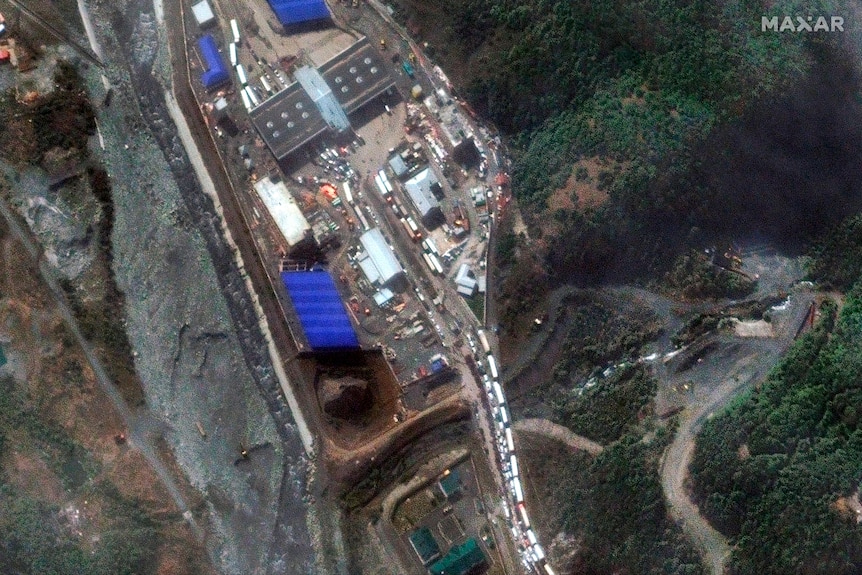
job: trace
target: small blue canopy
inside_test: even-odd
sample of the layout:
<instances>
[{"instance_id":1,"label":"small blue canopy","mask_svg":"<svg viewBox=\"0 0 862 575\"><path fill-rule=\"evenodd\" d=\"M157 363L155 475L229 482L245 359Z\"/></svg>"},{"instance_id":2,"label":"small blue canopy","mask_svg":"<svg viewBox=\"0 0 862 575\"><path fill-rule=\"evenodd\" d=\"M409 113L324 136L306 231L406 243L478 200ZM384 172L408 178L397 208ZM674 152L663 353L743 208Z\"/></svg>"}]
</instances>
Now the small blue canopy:
<instances>
[{"instance_id":1,"label":"small blue canopy","mask_svg":"<svg viewBox=\"0 0 862 575\"><path fill-rule=\"evenodd\" d=\"M206 89L211 89L220 85L230 80L230 75L212 35L207 34L200 38L198 42L202 55L207 65L207 69L202 76L202 83Z\"/></svg>"}]
</instances>

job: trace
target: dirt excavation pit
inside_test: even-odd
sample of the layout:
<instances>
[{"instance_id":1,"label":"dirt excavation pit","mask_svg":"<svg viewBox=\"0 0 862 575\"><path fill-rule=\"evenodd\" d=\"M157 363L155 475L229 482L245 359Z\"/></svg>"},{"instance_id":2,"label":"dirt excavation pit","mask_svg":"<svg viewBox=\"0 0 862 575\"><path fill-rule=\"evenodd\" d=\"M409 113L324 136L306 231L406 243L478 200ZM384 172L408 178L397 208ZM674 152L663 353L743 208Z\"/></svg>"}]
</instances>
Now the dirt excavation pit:
<instances>
[{"instance_id":1,"label":"dirt excavation pit","mask_svg":"<svg viewBox=\"0 0 862 575\"><path fill-rule=\"evenodd\" d=\"M303 355L298 360L303 376L301 385L314 386L317 411L316 416L320 419L324 433L340 448L355 449L372 440L397 424L396 417L401 409L401 388L385 357L379 350L350 353ZM333 407L339 400L333 396L333 389L323 389L334 382L342 382L345 386L344 392L348 395L361 393L367 396L366 409L353 414L348 418L335 416L339 409Z\"/></svg>"}]
</instances>

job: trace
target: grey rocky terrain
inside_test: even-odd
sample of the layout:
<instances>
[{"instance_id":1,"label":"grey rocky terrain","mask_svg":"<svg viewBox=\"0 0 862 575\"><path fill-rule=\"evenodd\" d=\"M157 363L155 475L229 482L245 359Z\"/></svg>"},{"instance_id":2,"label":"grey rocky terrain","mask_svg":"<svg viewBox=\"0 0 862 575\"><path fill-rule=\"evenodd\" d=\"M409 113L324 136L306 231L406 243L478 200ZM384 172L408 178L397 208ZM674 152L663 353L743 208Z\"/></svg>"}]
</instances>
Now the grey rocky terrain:
<instances>
[{"instance_id":1,"label":"grey rocky terrain","mask_svg":"<svg viewBox=\"0 0 862 575\"><path fill-rule=\"evenodd\" d=\"M89 4L107 66L104 70L77 60L95 104L103 151L98 137L91 140L92 155L104 164L112 180L115 219L112 238L114 275L125 298L125 324L144 391L152 434L163 436L192 485L204 496L207 508L195 510L209 530L208 547L218 569L225 574L311 573L315 557L308 524L309 508L305 497L308 463L290 413L279 394L270 359L244 279L225 240L211 200L202 191L165 105L164 92L170 87L165 44L151 4L143 0L120 3L106 0ZM17 178L15 205L66 277L75 277L86 269L93 246L81 233L99 210L67 207L48 193L39 173ZM105 94L103 72L114 92L109 106L101 105ZM251 452L247 461L239 457L242 446Z\"/></svg>"}]
</instances>

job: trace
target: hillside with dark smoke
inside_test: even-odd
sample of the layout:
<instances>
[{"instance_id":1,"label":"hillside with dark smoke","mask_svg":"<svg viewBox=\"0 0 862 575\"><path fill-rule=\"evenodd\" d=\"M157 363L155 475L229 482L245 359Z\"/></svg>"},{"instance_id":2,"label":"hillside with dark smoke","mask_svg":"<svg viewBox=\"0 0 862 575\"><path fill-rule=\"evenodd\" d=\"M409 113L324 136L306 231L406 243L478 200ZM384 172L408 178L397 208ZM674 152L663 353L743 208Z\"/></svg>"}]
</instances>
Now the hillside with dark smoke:
<instances>
[{"instance_id":1,"label":"hillside with dark smoke","mask_svg":"<svg viewBox=\"0 0 862 575\"><path fill-rule=\"evenodd\" d=\"M513 158L512 189L530 233L515 236L502 221L500 282L504 324L523 310L524 293L533 292L537 282L591 284L660 278L680 254L717 243L767 241L792 254L804 251L810 242L862 208L860 181L862 142L859 61L862 10L854 2L819 0L805 7L812 14L843 15L846 32L807 34L761 31L763 14L796 14L793 2L723 0L621 2L616 0L577 1L543 0L512 1L450 0L434 6L415 0L400 0L396 14L428 47L476 110L494 122L505 135Z\"/></svg>"}]
</instances>

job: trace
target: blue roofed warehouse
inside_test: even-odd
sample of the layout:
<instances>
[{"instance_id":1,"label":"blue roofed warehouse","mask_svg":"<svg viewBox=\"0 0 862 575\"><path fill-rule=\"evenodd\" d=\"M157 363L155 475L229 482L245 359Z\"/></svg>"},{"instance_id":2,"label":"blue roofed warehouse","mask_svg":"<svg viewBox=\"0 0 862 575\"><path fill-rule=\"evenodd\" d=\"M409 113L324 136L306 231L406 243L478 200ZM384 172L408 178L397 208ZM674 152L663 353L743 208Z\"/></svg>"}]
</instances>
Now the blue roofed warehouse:
<instances>
[{"instance_id":1,"label":"blue roofed warehouse","mask_svg":"<svg viewBox=\"0 0 862 575\"><path fill-rule=\"evenodd\" d=\"M323 270L311 271L286 271L281 273L282 282L285 286L309 344L313 351L322 351L340 349L359 349L359 342L350 319L332 278L329 273Z\"/></svg>"},{"instance_id":2,"label":"blue roofed warehouse","mask_svg":"<svg viewBox=\"0 0 862 575\"><path fill-rule=\"evenodd\" d=\"M330 19L330 13L324 0L268 0L271 8L276 15L281 24L288 27L301 25Z\"/></svg>"},{"instance_id":3,"label":"blue roofed warehouse","mask_svg":"<svg viewBox=\"0 0 862 575\"><path fill-rule=\"evenodd\" d=\"M202 56L206 63L206 69L201 78L204 87L209 90L229 81L230 77L228 70L222 58L214 39L212 35L207 34L200 38L198 43Z\"/></svg>"}]
</instances>

